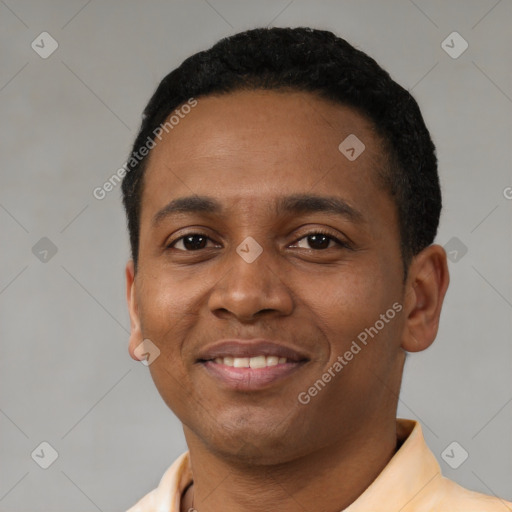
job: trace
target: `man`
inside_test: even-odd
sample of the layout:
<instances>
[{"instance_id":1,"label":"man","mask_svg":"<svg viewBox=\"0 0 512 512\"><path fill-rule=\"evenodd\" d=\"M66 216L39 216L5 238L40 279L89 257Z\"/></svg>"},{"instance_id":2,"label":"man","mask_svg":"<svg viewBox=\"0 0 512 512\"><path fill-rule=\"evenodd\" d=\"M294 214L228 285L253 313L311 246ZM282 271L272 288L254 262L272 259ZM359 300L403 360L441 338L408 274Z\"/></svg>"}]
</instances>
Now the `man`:
<instances>
[{"instance_id":1,"label":"man","mask_svg":"<svg viewBox=\"0 0 512 512\"><path fill-rule=\"evenodd\" d=\"M434 243L442 205L434 146L415 100L369 57L330 32L303 28L254 29L222 40L210 49L192 56L163 80L146 108L122 186L133 255L126 268L128 306L131 320L130 355L137 360L145 359L160 395L182 422L188 449L164 474L158 487L141 499L129 512L328 511L372 512L385 511L512 511L512 503L466 490L442 476L437 461L424 442L419 423L395 417L406 353L424 350L434 341L449 279L445 249Z\"/></svg>"}]
</instances>

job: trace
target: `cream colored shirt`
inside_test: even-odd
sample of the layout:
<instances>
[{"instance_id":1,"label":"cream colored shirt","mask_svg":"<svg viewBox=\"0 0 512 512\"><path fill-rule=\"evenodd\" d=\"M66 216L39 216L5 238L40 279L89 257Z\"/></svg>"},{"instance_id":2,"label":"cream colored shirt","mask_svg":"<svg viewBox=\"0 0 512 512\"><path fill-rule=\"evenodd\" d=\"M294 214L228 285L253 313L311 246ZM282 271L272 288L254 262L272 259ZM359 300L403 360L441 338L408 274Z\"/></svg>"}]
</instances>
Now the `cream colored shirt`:
<instances>
[{"instance_id":1,"label":"cream colored shirt","mask_svg":"<svg viewBox=\"0 0 512 512\"><path fill-rule=\"evenodd\" d=\"M420 424L414 420L397 419L397 435L402 444L383 470L364 492L349 506L341 512L508 512L512 512L512 502L468 490L442 476L439 464L425 442ZM157 488L151 491L126 512L180 512L180 504L181 494L193 480L190 467L189 452L185 452L166 470Z\"/></svg>"}]
</instances>

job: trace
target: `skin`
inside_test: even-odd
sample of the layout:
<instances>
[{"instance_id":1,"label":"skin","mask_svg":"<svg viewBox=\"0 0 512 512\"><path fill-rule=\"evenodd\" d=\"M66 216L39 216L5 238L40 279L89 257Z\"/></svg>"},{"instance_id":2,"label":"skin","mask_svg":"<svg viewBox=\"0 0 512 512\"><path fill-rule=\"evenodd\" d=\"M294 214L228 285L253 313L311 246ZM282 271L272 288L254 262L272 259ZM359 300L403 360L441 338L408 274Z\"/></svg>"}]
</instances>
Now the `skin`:
<instances>
[{"instance_id":1,"label":"skin","mask_svg":"<svg viewBox=\"0 0 512 512\"><path fill-rule=\"evenodd\" d=\"M353 109L302 92L246 91L199 98L197 106L150 152L142 201L138 272L130 259L126 267L127 297L131 321L130 354L136 360L135 348L147 337L162 351L149 368L160 395L182 422L191 460L195 484L184 494L181 505L183 512L193 505L198 511L339 511L354 501L378 475L396 451L396 409L406 352L425 350L436 337L442 304L449 280L445 250L433 244L414 257L404 284L396 206L374 177L384 158L372 124ZM286 379L266 389L248 392L224 388L195 361L204 345L225 338L263 338L295 346L307 354L310 361ZM339 197L362 213L363 222L323 212L277 216L271 208L277 197L296 193ZM326 372L364 329L373 325L396 301L404 307L306 406L296 399ZM224 215L187 213L165 219L155 228L151 218L172 199L194 194L212 196L225 207ZM351 162L337 148L350 133L365 143L365 152ZM254 238L264 251L253 263L247 263L235 250L248 235ZM181 241L172 249L165 246L191 232L208 236L206 247L195 251ZM319 248L308 237L320 229L329 230L329 235L350 244L348 248L340 246L331 238L327 248Z\"/></svg>"}]
</instances>

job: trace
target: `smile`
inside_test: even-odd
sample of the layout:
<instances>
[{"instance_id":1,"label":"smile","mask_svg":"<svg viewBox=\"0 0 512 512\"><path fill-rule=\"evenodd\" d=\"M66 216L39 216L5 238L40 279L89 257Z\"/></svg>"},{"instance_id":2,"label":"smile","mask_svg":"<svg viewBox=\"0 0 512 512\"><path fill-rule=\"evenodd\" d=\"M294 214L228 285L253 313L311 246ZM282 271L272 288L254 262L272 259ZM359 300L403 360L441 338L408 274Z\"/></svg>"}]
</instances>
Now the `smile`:
<instances>
[{"instance_id":1,"label":"smile","mask_svg":"<svg viewBox=\"0 0 512 512\"><path fill-rule=\"evenodd\" d=\"M285 357L259 355L252 357L233 357L235 356L218 357L214 359L215 363L237 368L250 368L254 369L275 366L279 364L284 364L289 360Z\"/></svg>"},{"instance_id":2,"label":"smile","mask_svg":"<svg viewBox=\"0 0 512 512\"><path fill-rule=\"evenodd\" d=\"M282 357L260 355L262 356L247 357L237 358L228 356L224 357L219 357L214 360L202 361L201 364L209 375L222 387L226 389L241 391L255 391L264 389L278 384L282 384L284 379L288 377L304 366L307 361L292 361Z\"/></svg>"}]
</instances>

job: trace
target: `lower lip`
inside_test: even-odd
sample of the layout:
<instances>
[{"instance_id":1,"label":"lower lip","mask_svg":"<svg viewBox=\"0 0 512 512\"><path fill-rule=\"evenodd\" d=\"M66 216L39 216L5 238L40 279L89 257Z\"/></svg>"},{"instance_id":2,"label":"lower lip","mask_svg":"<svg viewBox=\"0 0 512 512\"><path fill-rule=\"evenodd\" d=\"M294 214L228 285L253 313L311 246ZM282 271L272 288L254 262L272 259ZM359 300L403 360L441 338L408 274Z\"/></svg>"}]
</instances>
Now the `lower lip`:
<instances>
[{"instance_id":1,"label":"lower lip","mask_svg":"<svg viewBox=\"0 0 512 512\"><path fill-rule=\"evenodd\" d=\"M241 368L229 366L211 361L205 361L201 363L211 376L220 381L226 386L231 389L246 391L262 389L283 379L296 371L304 365L306 361L298 362L289 362L268 367L260 368Z\"/></svg>"}]
</instances>

